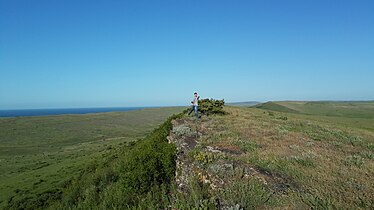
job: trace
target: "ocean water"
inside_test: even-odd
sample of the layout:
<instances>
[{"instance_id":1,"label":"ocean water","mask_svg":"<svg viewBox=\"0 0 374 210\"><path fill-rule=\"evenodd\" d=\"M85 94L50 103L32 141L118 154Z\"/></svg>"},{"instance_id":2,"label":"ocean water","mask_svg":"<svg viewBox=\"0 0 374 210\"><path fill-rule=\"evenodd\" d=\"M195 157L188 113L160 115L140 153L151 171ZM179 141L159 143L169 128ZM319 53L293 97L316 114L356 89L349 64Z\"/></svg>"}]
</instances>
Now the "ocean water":
<instances>
[{"instance_id":1,"label":"ocean water","mask_svg":"<svg viewBox=\"0 0 374 210\"><path fill-rule=\"evenodd\" d=\"M122 112L124 111L137 110L145 108L146 107L110 107L106 108L75 108L53 109L31 109L9 110L0 110L0 117L9 117L30 116L43 116L52 115L71 114L84 114L93 113L112 112L116 112L120 111Z\"/></svg>"}]
</instances>

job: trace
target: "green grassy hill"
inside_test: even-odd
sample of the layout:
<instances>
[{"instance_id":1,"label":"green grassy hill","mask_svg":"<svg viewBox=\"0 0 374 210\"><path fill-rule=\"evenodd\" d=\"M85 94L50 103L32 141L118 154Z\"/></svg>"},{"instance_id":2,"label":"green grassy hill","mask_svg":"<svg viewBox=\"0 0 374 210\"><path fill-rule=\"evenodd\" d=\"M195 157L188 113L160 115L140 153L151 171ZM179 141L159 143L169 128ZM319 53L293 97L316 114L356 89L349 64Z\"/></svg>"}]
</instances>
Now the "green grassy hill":
<instances>
[{"instance_id":1,"label":"green grassy hill","mask_svg":"<svg viewBox=\"0 0 374 210\"><path fill-rule=\"evenodd\" d=\"M2 144L1 149L1 190L6 196L2 195L2 207L12 209L186 209L374 209L374 181L371 177L374 171L374 120L371 116L373 102L272 102L253 107L224 107L224 114L204 116L198 120L184 112L164 121L169 114L180 112L182 108L173 108L93 115L83 119L77 116L1 119L0 123ZM19 133L20 128L30 130ZM150 131L163 121L159 128ZM40 147L32 141L41 142ZM53 145L54 136L58 137ZM13 156L12 149L16 152Z\"/></svg>"},{"instance_id":2,"label":"green grassy hill","mask_svg":"<svg viewBox=\"0 0 374 210\"><path fill-rule=\"evenodd\" d=\"M288 107L275 102L267 102L265 103L259 104L253 107L269 110L282 112L293 113L298 113L298 111L293 109L289 108Z\"/></svg>"},{"instance_id":3,"label":"green grassy hill","mask_svg":"<svg viewBox=\"0 0 374 210\"><path fill-rule=\"evenodd\" d=\"M236 102L226 103L226 105L232 106L247 107L254 106L258 104L260 104L260 102L252 101L247 101L245 102Z\"/></svg>"},{"instance_id":4,"label":"green grassy hill","mask_svg":"<svg viewBox=\"0 0 374 210\"><path fill-rule=\"evenodd\" d=\"M197 123L185 117L175 122L176 129L175 140L185 155L180 160L177 177L178 185L191 186L183 189L191 200L187 203L196 208L206 208L280 209L374 209L374 179L371 178L374 171L374 120L356 108L369 105L364 104L345 106L324 104L319 106L317 114L298 114L310 108L301 109L303 104L290 103L294 106L286 106L290 102L284 103L268 103L264 105L272 111L256 108L232 107L225 107L226 115L210 116ZM333 105L339 116L325 116ZM371 109L367 108L365 113L371 113ZM191 135L185 131L190 129Z\"/></svg>"},{"instance_id":5,"label":"green grassy hill","mask_svg":"<svg viewBox=\"0 0 374 210\"><path fill-rule=\"evenodd\" d=\"M261 104L256 105L257 109L258 108L275 111L304 114L326 116L336 116L356 118L368 118L366 119L374 118L374 101L350 102L345 102L313 101L309 102L289 101L281 101L279 102L269 102Z\"/></svg>"},{"instance_id":6,"label":"green grassy hill","mask_svg":"<svg viewBox=\"0 0 374 210\"><path fill-rule=\"evenodd\" d=\"M108 157L112 154L116 154L116 150L132 143L144 137L160 124L165 121L167 117L184 109L180 107L173 108L153 108L134 111L75 115L67 115L32 117L0 118L0 209L5 208L9 199L22 203L34 202L34 205L28 204L30 208L37 206L35 198L41 195L54 195L47 192L58 192L76 178L81 176L88 168L108 161Z\"/></svg>"}]
</instances>

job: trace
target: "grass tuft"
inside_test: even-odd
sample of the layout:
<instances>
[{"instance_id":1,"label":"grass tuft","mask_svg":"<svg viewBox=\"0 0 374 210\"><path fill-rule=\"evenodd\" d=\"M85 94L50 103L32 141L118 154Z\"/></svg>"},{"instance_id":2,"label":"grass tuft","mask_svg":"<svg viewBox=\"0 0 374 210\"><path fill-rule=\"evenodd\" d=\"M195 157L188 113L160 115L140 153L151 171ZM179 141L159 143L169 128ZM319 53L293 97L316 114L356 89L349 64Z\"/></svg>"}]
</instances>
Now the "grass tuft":
<instances>
[{"instance_id":1,"label":"grass tuft","mask_svg":"<svg viewBox=\"0 0 374 210\"><path fill-rule=\"evenodd\" d=\"M351 155L347 156L345 160L344 159L344 164L347 166L354 166L361 167L363 164L364 162L364 158L363 160L362 156L355 154L356 155Z\"/></svg>"}]
</instances>

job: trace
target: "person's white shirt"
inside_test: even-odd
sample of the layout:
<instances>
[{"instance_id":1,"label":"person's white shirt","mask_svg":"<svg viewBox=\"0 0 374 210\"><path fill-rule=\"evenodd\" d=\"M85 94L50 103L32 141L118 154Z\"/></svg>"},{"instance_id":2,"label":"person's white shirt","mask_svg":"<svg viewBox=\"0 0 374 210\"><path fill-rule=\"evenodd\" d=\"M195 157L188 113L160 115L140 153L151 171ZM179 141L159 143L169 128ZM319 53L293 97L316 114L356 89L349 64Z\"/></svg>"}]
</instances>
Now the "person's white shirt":
<instances>
[{"instance_id":1,"label":"person's white shirt","mask_svg":"<svg viewBox=\"0 0 374 210\"><path fill-rule=\"evenodd\" d=\"M198 106L198 101L199 97L198 96L194 96L193 103L194 106Z\"/></svg>"}]
</instances>

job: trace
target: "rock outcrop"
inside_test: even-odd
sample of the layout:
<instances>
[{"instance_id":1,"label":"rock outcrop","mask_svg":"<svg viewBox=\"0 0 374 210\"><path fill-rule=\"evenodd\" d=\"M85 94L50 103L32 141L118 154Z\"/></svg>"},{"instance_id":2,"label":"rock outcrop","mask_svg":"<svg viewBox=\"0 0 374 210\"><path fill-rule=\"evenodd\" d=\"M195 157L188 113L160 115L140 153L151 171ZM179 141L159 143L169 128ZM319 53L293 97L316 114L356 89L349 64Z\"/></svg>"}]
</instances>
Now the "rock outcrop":
<instances>
[{"instance_id":1,"label":"rock outcrop","mask_svg":"<svg viewBox=\"0 0 374 210\"><path fill-rule=\"evenodd\" d=\"M273 192L278 193L284 190L295 189L298 187L293 185L291 181L271 173L257 168L238 160L240 155L246 153L234 145L216 146L208 144L206 140L218 130L210 129L215 126L210 124L210 118L206 117L199 120L185 117L186 118L177 119L172 121L173 127L172 131L168 138L169 142L175 144L177 148L176 169L176 174L175 179L179 192L187 194L191 185L191 180L198 180L201 184L208 185L213 194L220 194L239 180L244 180L255 179L265 186L271 184L273 189L279 189ZM223 198L220 198L218 209L242 209L241 204L226 202Z\"/></svg>"}]
</instances>

